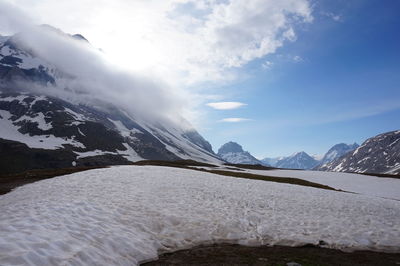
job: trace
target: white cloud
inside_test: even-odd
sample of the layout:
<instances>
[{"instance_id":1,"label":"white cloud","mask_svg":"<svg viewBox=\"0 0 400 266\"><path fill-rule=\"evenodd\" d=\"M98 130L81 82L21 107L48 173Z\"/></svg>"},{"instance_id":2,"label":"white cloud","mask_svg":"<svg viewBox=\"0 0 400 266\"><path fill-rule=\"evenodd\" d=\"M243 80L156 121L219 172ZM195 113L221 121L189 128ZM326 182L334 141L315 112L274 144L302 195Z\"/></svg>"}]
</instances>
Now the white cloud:
<instances>
[{"instance_id":1,"label":"white cloud","mask_svg":"<svg viewBox=\"0 0 400 266\"><path fill-rule=\"evenodd\" d=\"M273 66L273 62L266 60L268 61L263 62L261 66L262 66L263 69L269 69Z\"/></svg>"},{"instance_id":2,"label":"white cloud","mask_svg":"<svg viewBox=\"0 0 400 266\"><path fill-rule=\"evenodd\" d=\"M204 0L168 0L136 1L74 0L64 1L42 0L10 0L41 23L47 23L72 33L80 33L87 37L95 46L100 47L112 58L120 64L135 70L150 71L159 75L176 85L178 81L182 85L192 84L197 82L225 80L229 75L230 69L240 67L253 60L275 52L286 41L296 40L295 28L297 24L310 22L312 18L309 0L228 0L224 1Z\"/></svg>"},{"instance_id":3,"label":"white cloud","mask_svg":"<svg viewBox=\"0 0 400 266\"><path fill-rule=\"evenodd\" d=\"M208 103L207 106L211 107L218 110L227 110L236 109L241 107L247 105L247 104L239 102L214 102L212 103Z\"/></svg>"},{"instance_id":4,"label":"white cloud","mask_svg":"<svg viewBox=\"0 0 400 266\"><path fill-rule=\"evenodd\" d=\"M225 118L220 120L219 121L219 122L223 122L234 123L240 122L251 121L251 119L243 118Z\"/></svg>"},{"instance_id":5,"label":"white cloud","mask_svg":"<svg viewBox=\"0 0 400 266\"><path fill-rule=\"evenodd\" d=\"M343 17L341 15L335 14L331 12L322 12L322 16L323 15L330 18L335 21L337 22L341 22L343 21Z\"/></svg>"},{"instance_id":6,"label":"white cloud","mask_svg":"<svg viewBox=\"0 0 400 266\"><path fill-rule=\"evenodd\" d=\"M300 56L297 55L293 57L293 60L296 62L301 62L305 60Z\"/></svg>"}]
</instances>

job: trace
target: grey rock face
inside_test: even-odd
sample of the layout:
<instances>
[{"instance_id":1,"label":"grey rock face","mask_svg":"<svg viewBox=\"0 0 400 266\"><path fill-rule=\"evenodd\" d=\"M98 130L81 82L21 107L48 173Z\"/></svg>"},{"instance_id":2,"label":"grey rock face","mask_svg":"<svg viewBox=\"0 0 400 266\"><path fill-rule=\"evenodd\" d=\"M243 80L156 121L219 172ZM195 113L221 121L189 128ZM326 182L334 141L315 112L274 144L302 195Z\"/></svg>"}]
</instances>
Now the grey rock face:
<instances>
[{"instance_id":1,"label":"grey rock face","mask_svg":"<svg viewBox=\"0 0 400 266\"><path fill-rule=\"evenodd\" d=\"M378 135L367 140L359 147L355 150L335 160L320 167L319 170L328 171L353 172L366 173L377 173L400 174L400 130L396 130Z\"/></svg>"}]
</instances>

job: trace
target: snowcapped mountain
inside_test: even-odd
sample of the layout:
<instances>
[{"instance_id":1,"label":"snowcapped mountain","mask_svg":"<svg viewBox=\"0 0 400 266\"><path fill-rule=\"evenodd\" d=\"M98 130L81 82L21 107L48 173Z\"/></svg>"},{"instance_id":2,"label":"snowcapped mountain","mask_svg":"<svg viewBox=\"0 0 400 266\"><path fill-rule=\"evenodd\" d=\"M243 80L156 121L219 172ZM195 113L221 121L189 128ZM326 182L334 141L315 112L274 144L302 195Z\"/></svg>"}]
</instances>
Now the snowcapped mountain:
<instances>
[{"instance_id":1,"label":"snowcapped mountain","mask_svg":"<svg viewBox=\"0 0 400 266\"><path fill-rule=\"evenodd\" d=\"M280 156L282 157L267 158L269 157L263 158L265 159L259 160L263 163L261 164L268 165L274 167L275 167L278 161L284 158L285 157Z\"/></svg>"},{"instance_id":2,"label":"snowcapped mountain","mask_svg":"<svg viewBox=\"0 0 400 266\"><path fill-rule=\"evenodd\" d=\"M400 174L400 130L384 133L368 139L360 146L355 150L341 157L318 168L318 170L329 171L349 172L370 173L377 173Z\"/></svg>"},{"instance_id":3,"label":"snowcapped mountain","mask_svg":"<svg viewBox=\"0 0 400 266\"><path fill-rule=\"evenodd\" d=\"M323 157L320 161L320 165L323 165L332 161L344 155L349 152L354 150L358 148L359 146L357 143L351 144L340 143L335 145L331 148L328 151Z\"/></svg>"},{"instance_id":4,"label":"snowcapped mountain","mask_svg":"<svg viewBox=\"0 0 400 266\"><path fill-rule=\"evenodd\" d=\"M286 157L284 157L276 162L274 166L275 167L281 168L298 169L311 169L316 166L319 162L305 152L303 150L302 152L298 152L293 154L293 155Z\"/></svg>"},{"instance_id":5,"label":"snowcapped mountain","mask_svg":"<svg viewBox=\"0 0 400 266\"><path fill-rule=\"evenodd\" d=\"M263 164L263 163L254 157L248 152L243 150L242 146L234 142L229 142L223 145L222 145L218 151L217 155L224 160L230 163L239 164Z\"/></svg>"},{"instance_id":6,"label":"snowcapped mountain","mask_svg":"<svg viewBox=\"0 0 400 266\"><path fill-rule=\"evenodd\" d=\"M323 156L317 155L313 155L311 156L304 152L298 152L290 156L286 157L264 158L261 162L268 164L271 166L280 168L301 169L311 169L313 168L317 170L320 165L324 164L342 156L347 153L357 148L359 146L356 143L348 145L348 144L341 143L334 146ZM326 163L320 163L324 161Z\"/></svg>"},{"instance_id":7,"label":"snowcapped mountain","mask_svg":"<svg viewBox=\"0 0 400 266\"><path fill-rule=\"evenodd\" d=\"M21 171L34 168L48 168L65 167L73 165L102 165L117 164L146 159L174 160L179 159L189 159L216 163L220 161L213 151L211 146L188 122L181 118L179 123L165 122L168 120L149 121L140 116L126 110L120 106L104 99L84 102L71 100L71 97L62 97L70 91L68 84L77 81L69 74L59 69L56 63L40 57L34 50L29 48L29 43L20 41L21 33L10 37L0 36L0 157L1 155L0 168L3 173ZM42 93L43 90L26 90L26 88L40 86L47 90L63 88L62 92L52 94ZM56 30L64 38L68 38L78 42L87 41L82 35L69 35ZM75 98L84 98L85 93L75 92ZM85 84L78 84L83 88Z\"/></svg>"}]
</instances>

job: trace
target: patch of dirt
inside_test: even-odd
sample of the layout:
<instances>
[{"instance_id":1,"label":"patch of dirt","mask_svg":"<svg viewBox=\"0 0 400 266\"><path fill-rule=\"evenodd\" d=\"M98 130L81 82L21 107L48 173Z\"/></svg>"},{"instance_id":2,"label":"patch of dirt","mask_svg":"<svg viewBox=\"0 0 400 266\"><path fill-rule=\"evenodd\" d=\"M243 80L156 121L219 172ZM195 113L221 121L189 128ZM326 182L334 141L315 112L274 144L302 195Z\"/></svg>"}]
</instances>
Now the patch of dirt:
<instances>
[{"instance_id":1,"label":"patch of dirt","mask_svg":"<svg viewBox=\"0 0 400 266\"><path fill-rule=\"evenodd\" d=\"M216 165L205 163L199 162L192 160L180 160L172 161L154 160L144 160L132 163L134 165L150 165L161 166L186 168L189 166L208 167L217 167Z\"/></svg>"},{"instance_id":2,"label":"patch of dirt","mask_svg":"<svg viewBox=\"0 0 400 266\"><path fill-rule=\"evenodd\" d=\"M365 251L358 251L351 253L347 253L337 250L315 247L316 246L294 247L287 247L279 246L269 247L265 246L257 247L249 247L237 245L214 245L210 246L198 247L191 249L160 255L158 260L141 264L141 265L146 266L191 265L202 266L239 266L252 265L257 266L282 265L297 265L289 263L296 263L305 266L335 266L339 265L344 266L375 266L379 265L386 266L396 266L400 265L400 254L385 253Z\"/></svg>"},{"instance_id":3,"label":"patch of dirt","mask_svg":"<svg viewBox=\"0 0 400 266\"><path fill-rule=\"evenodd\" d=\"M257 165L243 164L237 164L225 163L224 165L240 168L255 170L276 170L280 168L269 167L258 164Z\"/></svg>"}]
</instances>

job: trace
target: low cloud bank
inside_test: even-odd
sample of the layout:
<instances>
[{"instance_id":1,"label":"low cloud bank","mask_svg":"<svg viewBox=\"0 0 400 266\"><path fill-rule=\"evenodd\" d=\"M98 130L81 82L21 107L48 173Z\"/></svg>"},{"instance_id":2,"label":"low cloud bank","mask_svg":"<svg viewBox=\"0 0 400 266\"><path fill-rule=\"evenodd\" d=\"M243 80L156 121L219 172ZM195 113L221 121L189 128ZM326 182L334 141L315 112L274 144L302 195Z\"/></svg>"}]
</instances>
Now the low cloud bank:
<instances>
[{"instance_id":1,"label":"low cloud bank","mask_svg":"<svg viewBox=\"0 0 400 266\"><path fill-rule=\"evenodd\" d=\"M30 21L29 17L10 4L2 2L0 6L0 22L2 26L0 30L7 32L19 32L13 37L21 47L47 62L61 72L59 73L55 85L41 86L29 84L30 88L49 95L62 97L85 104L101 101L113 104L124 109L136 117L140 117L144 119L169 119L179 123L184 102L168 86L158 79L135 73L124 71L106 60L100 51L87 42L73 38L69 35L57 29L47 26L38 26L25 22Z\"/></svg>"}]
</instances>

